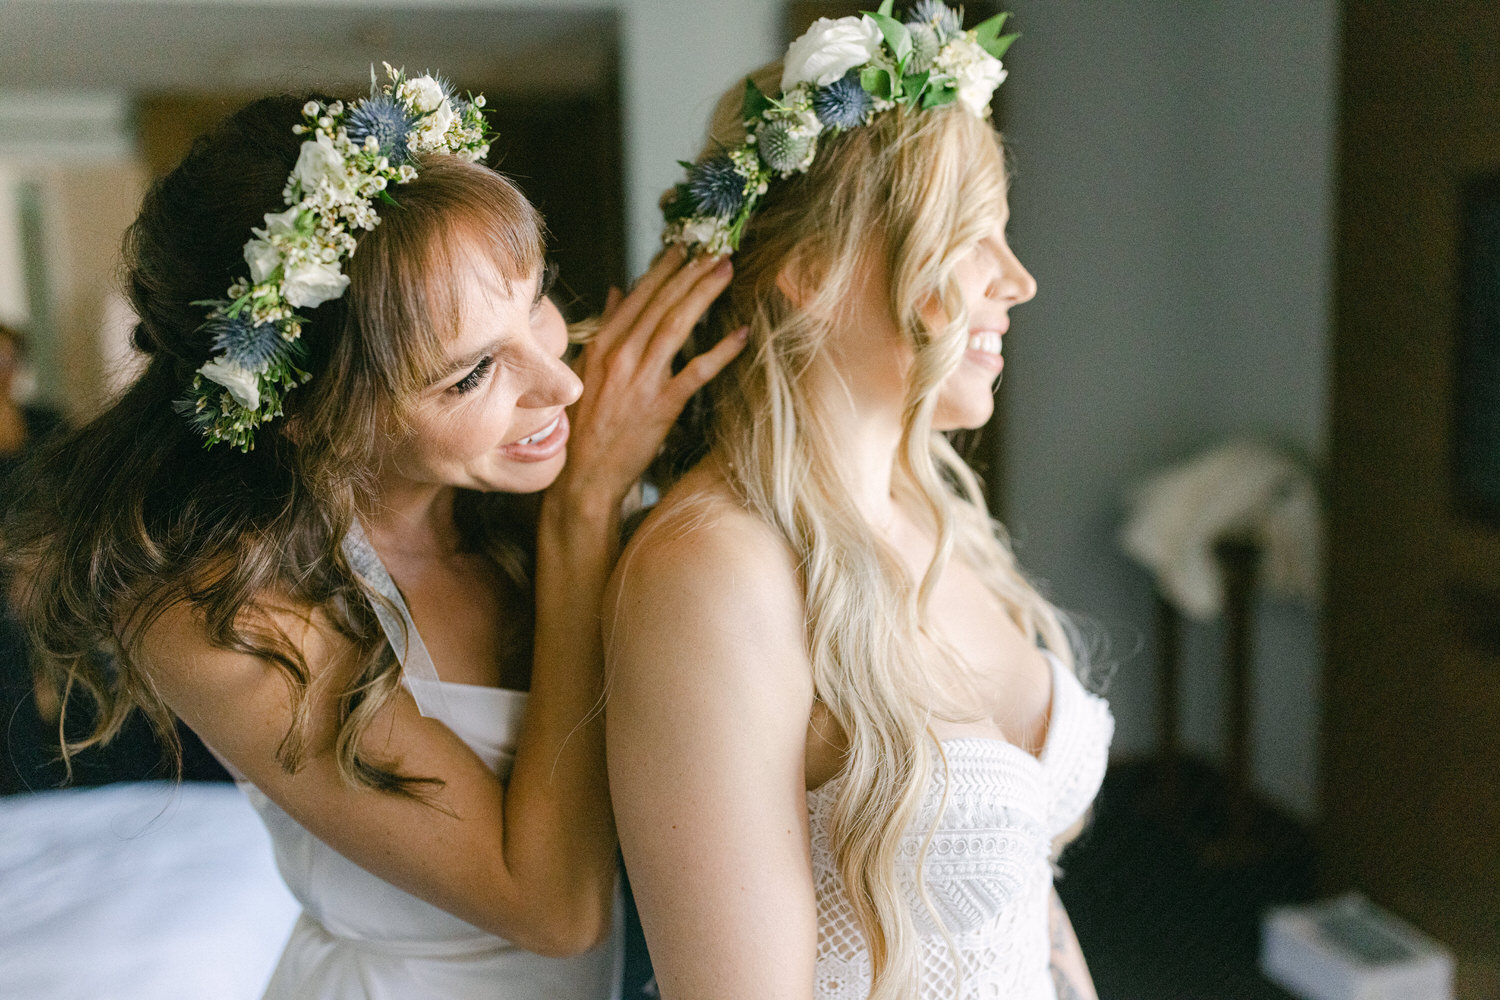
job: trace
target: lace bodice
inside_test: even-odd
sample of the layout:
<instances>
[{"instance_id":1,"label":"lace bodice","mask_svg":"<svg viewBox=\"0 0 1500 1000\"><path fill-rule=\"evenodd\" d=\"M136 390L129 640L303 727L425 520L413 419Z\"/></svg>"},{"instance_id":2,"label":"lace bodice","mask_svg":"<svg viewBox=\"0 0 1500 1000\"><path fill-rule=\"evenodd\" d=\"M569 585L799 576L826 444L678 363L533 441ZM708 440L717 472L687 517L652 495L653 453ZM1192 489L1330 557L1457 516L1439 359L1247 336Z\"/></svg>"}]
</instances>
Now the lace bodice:
<instances>
[{"instance_id":1,"label":"lace bodice","mask_svg":"<svg viewBox=\"0 0 1500 1000\"><path fill-rule=\"evenodd\" d=\"M1039 758L1001 740L968 738L945 740L913 826L906 834L897 863L897 877L909 903L921 941L919 1000L956 997L995 1000L1056 1000L1049 969L1048 902L1052 884L1051 841L1078 820L1095 796L1102 781L1113 724L1106 702L1087 691L1059 661L1051 657L1053 693L1047 741ZM866 1000L872 982L869 955L831 852L828 823L840 780L836 778L808 793L813 869L819 925L815 993L818 1000ZM916 874L923 841L938 819L922 865L927 901L918 892Z\"/></svg>"}]
</instances>

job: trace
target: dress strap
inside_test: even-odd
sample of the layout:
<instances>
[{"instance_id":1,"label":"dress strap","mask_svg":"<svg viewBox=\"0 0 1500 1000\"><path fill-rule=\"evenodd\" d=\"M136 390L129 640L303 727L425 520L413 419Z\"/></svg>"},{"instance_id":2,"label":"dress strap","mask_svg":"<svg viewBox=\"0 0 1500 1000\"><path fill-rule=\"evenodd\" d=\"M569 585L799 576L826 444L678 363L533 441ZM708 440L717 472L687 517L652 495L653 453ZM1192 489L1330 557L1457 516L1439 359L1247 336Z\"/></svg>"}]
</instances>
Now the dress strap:
<instances>
[{"instance_id":1,"label":"dress strap","mask_svg":"<svg viewBox=\"0 0 1500 1000\"><path fill-rule=\"evenodd\" d=\"M443 720L452 719L442 685L431 657L412 619L407 605L395 583L381 561L357 517L342 543L344 555L367 593L382 629L403 669L403 680L423 716Z\"/></svg>"}]
</instances>

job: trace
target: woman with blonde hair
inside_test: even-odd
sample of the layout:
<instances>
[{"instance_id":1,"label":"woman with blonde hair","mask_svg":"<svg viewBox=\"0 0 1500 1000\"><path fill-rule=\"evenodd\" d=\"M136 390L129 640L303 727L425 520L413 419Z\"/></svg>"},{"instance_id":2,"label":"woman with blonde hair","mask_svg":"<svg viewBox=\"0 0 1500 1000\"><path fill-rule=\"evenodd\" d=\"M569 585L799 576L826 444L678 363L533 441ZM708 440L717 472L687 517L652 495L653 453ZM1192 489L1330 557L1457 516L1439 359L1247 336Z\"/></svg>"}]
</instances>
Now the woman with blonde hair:
<instances>
[{"instance_id":1,"label":"woman with blonde hair","mask_svg":"<svg viewBox=\"0 0 1500 1000\"><path fill-rule=\"evenodd\" d=\"M1052 887L1054 851L1083 816L1101 781L1113 722L1103 701L1083 688L1062 616L1021 576L1000 528L988 518L976 478L942 433L987 421L1011 309L1032 298L1037 286L1006 243L1006 169L988 103L1003 75L998 18L965 32L954 9L926 0L897 22L887 3L877 14L817 23L774 65L720 104L707 152L665 201L669 240L734 252L735 277L710 312L710 329L750 328L749 346L712 389L706 455L668 492L619 561L606 605L608 763L620 837L663 998L844 1000L958 997L1060 1000L1094 993L1078 944Z\"/></svg>"},{"instance_id":2,"label":"woman with blonde hair","mask_svg":"<svg viewBox=\"0 0 1500 1000\"><path fill-rule=\"evenodd\" d=\"M602 756L600 599L618 547L622 502L684 404L744 343L732 336L674 376L671 358L730 273L726 261L671 251L598 323L577 374L563 360L569 334L544 282L542 220L510 181L479 163L488 147L479 100L464 100L434 79L395 72L361 101L268 97L231 114L150 191L125 243L126 272L145 372L105 413L44 451L28 470L5 540L24 583L18 599L43 667L65 705L85 697L100 709L95 742L110 738L133 709L145 709L170 737L170 715L181 717L237 776L270 831L280 870L304 909L265 995L290 1000L601 1000L618 993L619 922L612 911L617 855Z\"/></svg>"}]
</instances>

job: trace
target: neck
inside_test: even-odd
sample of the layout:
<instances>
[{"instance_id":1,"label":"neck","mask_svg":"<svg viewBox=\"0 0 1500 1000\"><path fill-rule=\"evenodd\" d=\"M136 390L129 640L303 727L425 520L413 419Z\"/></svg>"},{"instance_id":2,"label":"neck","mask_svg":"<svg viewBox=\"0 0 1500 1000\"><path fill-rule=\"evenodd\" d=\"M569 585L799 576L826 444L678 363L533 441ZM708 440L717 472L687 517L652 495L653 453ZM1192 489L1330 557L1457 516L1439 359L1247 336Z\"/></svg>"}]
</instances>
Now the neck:
<instances>
[{"instance_id":1,"label":"neck","mask_svg":"<svg viewBox=\"0 0 1500 1000\"><path fill-rule=\"evenodd\" d=\"M828 427L830 441L835 442L833 459L857 509L878 533L887 533L895 523L897 511L892 491L893 470L901 440L901 400L890 395L857 396L847 383L830 370L814 384L814 394Z\"/></svg>"},{"instance_id":2,"label":"neck","mask_svg":"<svg viewBox=\"0 0 1500 1000\"><path fill-rule=\"evenodd\" d=\"M461 539L454 517L454 502L457 492L454 487L430 484L397 483L387 485L362 517L362 523L376 549L384 555L410 556L414 557L451 555L459 550Z\"/></svg>"}]
</instances>

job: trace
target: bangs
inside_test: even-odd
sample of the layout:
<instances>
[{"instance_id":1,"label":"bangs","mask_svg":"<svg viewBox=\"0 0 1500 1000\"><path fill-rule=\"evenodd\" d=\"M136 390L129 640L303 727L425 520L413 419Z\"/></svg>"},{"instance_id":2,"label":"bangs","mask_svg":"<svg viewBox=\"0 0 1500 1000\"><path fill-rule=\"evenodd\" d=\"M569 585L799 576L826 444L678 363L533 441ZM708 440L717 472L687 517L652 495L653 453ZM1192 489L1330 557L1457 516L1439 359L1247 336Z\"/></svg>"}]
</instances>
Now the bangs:
<instances>
[{"instance_id":1,"label":"bangs","mask_svg":"<svg viewBox=\"0 0 1500 1000\"><path fill-rule=\"evenodd\" d=\"M358 251L350 260L349 330L400 419L422 391L447 369L446 346L462 327L465 279L474 275L509 296L517 284L538 275L543 265L544 239L541 217L512 183L498 173L449 155L424 159L417 179L391 190L398 205L381 207L381 224L362 237Z\"/></svg>"}]
</instances>

